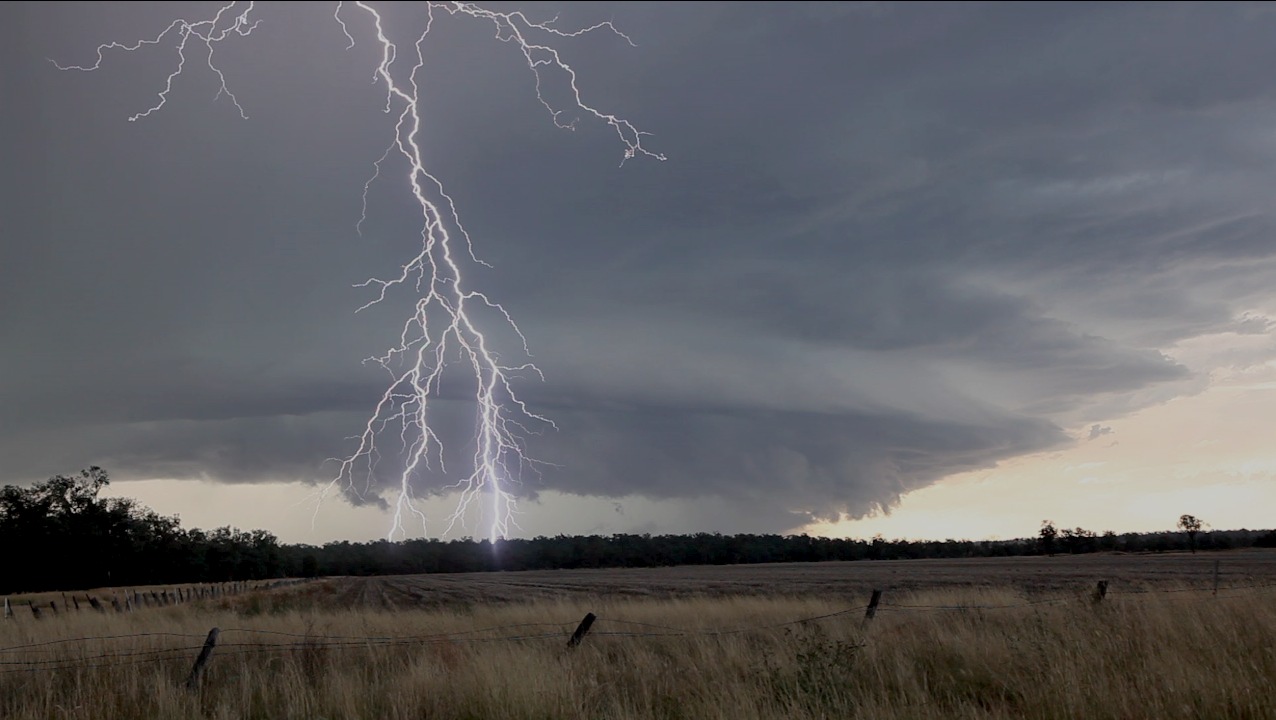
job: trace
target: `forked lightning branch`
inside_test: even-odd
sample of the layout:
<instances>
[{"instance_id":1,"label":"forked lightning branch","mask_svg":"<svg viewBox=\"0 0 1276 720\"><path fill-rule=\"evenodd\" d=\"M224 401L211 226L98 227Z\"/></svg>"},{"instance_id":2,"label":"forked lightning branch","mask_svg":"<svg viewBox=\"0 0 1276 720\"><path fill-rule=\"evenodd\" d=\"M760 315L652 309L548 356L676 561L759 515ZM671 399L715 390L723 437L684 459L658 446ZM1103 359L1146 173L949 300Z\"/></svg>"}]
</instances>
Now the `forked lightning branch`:
<instances>
[{"instance_id":1,"label":"forked lightning branch","mask_svg":"<svg viewBox=\"0 0 1276 720\"><path fill-rule=\"evenodd\" d=\"M517 509L514 488L522 472L535 466L526 454L525 437L538 426L553 426L552 421L529 408L517 395L515 381L530 374L540 377L524 337L511 316L497 301L469 284L463 268L477 259L457 208L439 179L428 171L423 160L418 78L425 64L423 49L437 18L446 15L491 24L496 39L516 50L526 65L541 103L557 126L571 130L581 118L610 125L623 145L623 160L641 156L665 160L642 145L645 134L623 118L588 105L577 83L577 74L551 43L597 31L609 32L632 44L610 21L572 31L560 30L553 21L533 22L521 12L495 12L470 3L425 2L425 20L406 54L389 39L383 14L365 2L335 4L335 39L353 48L364 34L380 48L372 79L386 89L383 111L395 119L393 135L365 188L364 207L369 190L395 155L406 165L405 181L419 213L421 249L390 279L372 278L358 285L375 291L366 307L384 301L393 290L416 292L414 308L395 345L370 360L389 372L389 383L359 435L354 452L339 461L337 475L318 492L318 503L336 491L364 495L391 486L393 519L387 537L406 536L408 519L415 518L427 534L427 518L415 503L413 485L425 470L449 474L433 420L445 371L461 375L472 390L475 428L473 459L443 491L453 491L460 500L445 521L444 534L475 517L492 539L509 535ZM128 118L135 122L163 109L189 61L199 61L216 77L219 92L246 120L249 115L217 61L224 41L250 35L258 26L255 2L234 2L203 19L175 19L157 36L129 43L111 42L98 46L93 64L59 65L60 70L100 70L111 51L133 52L171 47L177 54L153 104ZM479 322L479 316L502 318L522 341L525 363L505 365ZM387 442L395 446L394 454L406 460L383 481L378 461ZM564 82L569 105L556 107L541 91L548 82Z\"/></svg>"}]
</instances>

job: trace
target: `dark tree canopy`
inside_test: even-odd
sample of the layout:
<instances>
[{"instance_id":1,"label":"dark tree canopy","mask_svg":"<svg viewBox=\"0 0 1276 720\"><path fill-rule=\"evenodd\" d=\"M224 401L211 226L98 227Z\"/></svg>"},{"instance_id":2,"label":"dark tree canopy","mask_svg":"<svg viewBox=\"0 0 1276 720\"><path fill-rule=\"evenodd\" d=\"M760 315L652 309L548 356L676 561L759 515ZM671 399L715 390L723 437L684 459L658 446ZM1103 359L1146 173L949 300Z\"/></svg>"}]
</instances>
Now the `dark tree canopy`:
<instances>
[{"instance_id":1,"label":"dark tree canopy","mask_svg":"<svg viewBox=\"0 0 1276 720\"><path fill-rule=\"evenodd\" d=\"M772 535L699 533L684 535L629 534L543 537L496 541L464 539L327 543L321 547L280 544L272 534L261 530L246 532L227 527L211 530L183 529L176 517L164 517L130 499L99 497L109 481L106 471L94 466L75 475L54 477L29 487L0 487L0 538L6 551L5 573L0 573L0 593L192 582L217 582L290 576L409 574L419 573L826 561L980 557L1109 551L1152 552L1276 545L1276 533L1244 530L1203 532L1201 522L1191 516L1180 517L1179 532L1100 534L1081 528L1058 530L1052 521L1043 522L1036 537L994 541L949 540L939 541L834 538Z\"/></svg>"},{"instance_id":2,"label":"dark tree canopy","mask_svg":"<svg viewBox=\"0 0 1276 720\"><path fill-rule=\"evenodd\" d=\"M1190 514L1182 514L1178 520L1177 527L1188 535L1189 540L1189 544L1193 553L1196 551L1196 540L1197 536L1203 528L1204 524L1200 519Z\"/></svg>"},{"instance_id":3,"label":"dark tree canopy","mask_svg":"<svg viewBox=\"0 0 1276 720\"><path fill-rule=\"evenodd\" d=\"M67 590L101 586L223 581L277 577L283 570L279 543L272 534L260 530L247 533L226 527L207 532L182 529L177 518L162 516L130 499L99 497L100 491L110 483L106 471L94 466L75 475L60 475L29 487L6 486L0 490L0 542L6 550L6 571L0 575L0 592L62 589Z\"/></svg>"}]
</instances>

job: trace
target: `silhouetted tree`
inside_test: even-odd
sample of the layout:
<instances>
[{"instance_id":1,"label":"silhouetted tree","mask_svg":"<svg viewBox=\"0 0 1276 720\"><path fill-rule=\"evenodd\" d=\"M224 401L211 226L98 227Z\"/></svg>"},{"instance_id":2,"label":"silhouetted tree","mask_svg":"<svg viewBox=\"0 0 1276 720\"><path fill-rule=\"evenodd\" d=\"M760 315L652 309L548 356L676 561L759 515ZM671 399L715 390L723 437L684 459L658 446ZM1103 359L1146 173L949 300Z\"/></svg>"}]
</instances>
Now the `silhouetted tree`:
<instances>
[{"instance_id":1,"label":"silhouetted tree","mask_svg":"<svg viewBox=\"0 0 1276 720\"><path fill-rule=\"evenodd\" d=\"M1064 545L1071 554L1094 552L1097 548L1096 535L1091 531L1079 527L1074 529L1063 529L1060 533Z\"/></svg>"},{"instance_id":2,"label":"silhouetted tree","mask_svg":"<svg viewBox=\"0 0 1276 720\"><path fill-rule=\"evenodd\" d=\"M9 554L4 573L0 574L0 592L78 589L101 586L253 579L279 576L283 570L283 557L276 537L262 530L246 533L225 527L209 533L198 530L184 531L175 517L164 517L130 499L98 497L110 480L105 470L94 466L74 475L59 475L29 487L6 486L0 489L0 545L23 550Z\"/></svg>"},{"instance_id":3,"label":"silhouetted tree","mask_svg":"<svg viewBox=\"0 0 1276 720\"><path fill-rule=\"evenodd\" d=\"M1189 545L1192 553L1195 554L1197 547L1196 539L1203 526L1203 522L1194 516L1189 514L1180 515L1177 525L1179 529L1187 534L1189 541Z\"/></svg>"},{"instance_id":4,"label":"silhouetted tree","mask_svg":"<svg viewBox=\"0 0 1276 720\"><path fill-rule=\"evenodd\" d=\"M1051 520L1044 520L1041 525L1038 535L1038 541L1042 552L1051 556L1055 553L1056 539L1059 533Z\"/></svg>"},{"instance_id":5,"label":"silhouetted tree","mask_svg":"<svg viewBox=\"0 0 1276 720\"><path fill-rule=\"evenodd\" d=\"M1117 550L1119 539L1115 532L1107 529L1100 537L1098 543L1101 550L1108 551Z\"/></svg>"}]
</instances>

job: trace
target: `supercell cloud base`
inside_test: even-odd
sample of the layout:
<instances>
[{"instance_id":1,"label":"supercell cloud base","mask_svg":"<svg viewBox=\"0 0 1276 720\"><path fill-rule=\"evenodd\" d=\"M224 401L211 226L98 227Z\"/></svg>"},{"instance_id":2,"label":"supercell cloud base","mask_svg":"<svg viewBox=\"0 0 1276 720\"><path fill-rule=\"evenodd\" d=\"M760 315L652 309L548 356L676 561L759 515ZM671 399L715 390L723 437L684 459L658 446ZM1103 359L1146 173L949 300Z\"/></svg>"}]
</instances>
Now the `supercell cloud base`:
<instances>
[{"instance_id":1,"label":"supercell cloud base","mask_svg":"<svg viewBox=\"0 0 1276 720\"><path fill-rule=\"evenodd\" d=\"M1168 6L793 4L766 6L529 3L521 9L569 28L612 19L639 47L604 36L575 38L559 47L597 103L635 122L669 162L616 164L615 136L604 126L562 132L546 116L519 56L484 28L441 17L426 46L421 88L425 159L456 201L483 261L475 282L513 314L545 379L518 385L524 401L560 428L528 439L529 454L552 465L522 485L524 532L794 531L976 536L1031 534L1042 518L1099 529L1167 528L1184 511L1222 527L1263 524L1249 508L1272 501L1275 461L1260 439L1276 382L1273 189L1276 182L1276 14L1248 7ZM380 536L386 527L377 503L328 506L311 532L308 509L288 504L332 475L324 459L344 454L382 391L383 375L359 362L396 338L411 295L353 314L369 298L352 284L390 274L420 242L406 191L374 194L360 236L361 190L392 129L382 90L369 83L378 48L347 44L329 14L262 3L259 29L218 49L219 65L251 119L243 121L206 71L183 78L163 112L129 124L171 67L163 50L122 57L95 74L60 73L47 61L82 62L99 43L154 34L191 7L23 5L3 9L6 111L5 228L0 276L0 451L4 481L24 482L98 463L122 491L196 524L262 526L288 539ZM445 387L436 422L445 443L464 454L474 428L471 408ZM456 479L426 471L413 480L424 497ZM444 498L425 501L437 518Z\"/></svg>"}]
</instances>

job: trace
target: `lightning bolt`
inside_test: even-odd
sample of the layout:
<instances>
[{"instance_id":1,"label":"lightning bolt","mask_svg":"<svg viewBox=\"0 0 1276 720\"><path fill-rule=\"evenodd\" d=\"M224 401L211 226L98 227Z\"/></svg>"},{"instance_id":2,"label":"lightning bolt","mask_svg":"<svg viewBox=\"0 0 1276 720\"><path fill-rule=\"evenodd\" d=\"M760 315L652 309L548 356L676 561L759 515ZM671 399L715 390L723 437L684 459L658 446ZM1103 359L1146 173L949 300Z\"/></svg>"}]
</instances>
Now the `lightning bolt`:
<instances>
[{"instance_id":1,"label":"lightning bolt","mask_svg":"<svg viewBox=\"0 0 1276 720\"><path fill-rule=\"evenodd\" d=\"M455 205L441 181L427 170L421 147L422 121L418 75L425 64L423 48L438 12L489 23L496 39L517 49L533 77L538 99L558 128L574 129L580 115L610 125L624 146L621 164L640 155L662 161L666 158L643 147L644 134L628 121L587 104L578 86L576 72L548 42L606 30L633 46L632 40L608 21L568 32L555 27L555 20L535 23L521 12L495 12L467 2L426 2L426 25L414 42L411 68L395 73L400 50L386 35L383 16L368 2L336 3L332 16L351 49L357 44L347 17L356 10L370 21L381 56L372 78L386 89L384 112L395 117L393 138L364 187L362 215L356 229L366 220L368 191L381 176L387 160L396 156L407 165L406 179L420 214L420 251L391 279L371 278L355 286L374 289L376 296L358 310L383 302L391 291L408 285L418 293L413 313L405 323L396 344L379 356L367 359L389 372L390 382L356 440L357 449L338 463L338 473L317 492L316 507L332 492L368 493L375 487L381 439L394 434L407 462L397 473L390 538L407 536L407 521L416 517L427 534L426 516L417 506L412 490L413 478L437 461L439 471L446 473L441 443L430 422L431 400L437 401L449 359L464 369L474 391L475 449L468 472L446 488L459 494L457 506L447 519L445 535L473 512L486 520L491 540L508 536L517 511L516 495L510 489L524 470L539 465L526 454L525 437L537 427L555 427L551 420L531 410L516 394L514 381L530 374L545 379L531 359L527 341L505 308L468 284L462 270L468 262L480 263ZM193 43L207 50L206 64L220 82L216 98L227 97L245 120L248 116L215 61L215 48L228 39L249 36L260 22L251 19L256 3L231 2L221 7L212 17L197 21L177 19L155 37L128 44L115 42L99 45L93 65L54 65L63 70L98 71L110 50L134 51L168 42L175 43L178 58L153 106L128 118L134 122L162 109L185 66ZM518 335L527 363L505 364L477 321L477 311L494 311ZM569 104L558 108L541 93L547 70L565 78Z\"/></svg>"}]
</instances>

